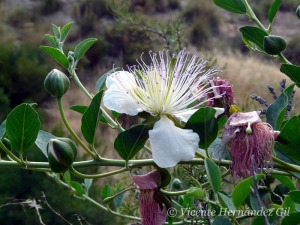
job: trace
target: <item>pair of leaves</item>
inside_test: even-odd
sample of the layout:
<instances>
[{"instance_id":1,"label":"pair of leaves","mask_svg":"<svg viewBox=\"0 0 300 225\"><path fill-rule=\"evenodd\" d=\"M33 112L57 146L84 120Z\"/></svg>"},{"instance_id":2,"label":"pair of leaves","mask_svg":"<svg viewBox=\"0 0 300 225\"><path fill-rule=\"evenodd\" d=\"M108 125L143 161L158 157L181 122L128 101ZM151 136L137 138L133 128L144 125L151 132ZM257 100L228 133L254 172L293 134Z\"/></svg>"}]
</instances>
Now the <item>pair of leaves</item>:
<instances>
[{"instance_id":1,"label":"pair of leaves","mask_svg":"<svg viewBox=\"0 0 300 225\"><path fill-rule=\"evenodd\" d=\"M55 60L62 66L66 69L70 68L69 67L69 64L67 56L61 51L57 48L56 47L44 46L39 47ZM88 50L94 43L97 39L95 38L89 38L81 42L76 46L74 51L75 57L76 62L78 62Z\"/></svg>"}]
</instances>

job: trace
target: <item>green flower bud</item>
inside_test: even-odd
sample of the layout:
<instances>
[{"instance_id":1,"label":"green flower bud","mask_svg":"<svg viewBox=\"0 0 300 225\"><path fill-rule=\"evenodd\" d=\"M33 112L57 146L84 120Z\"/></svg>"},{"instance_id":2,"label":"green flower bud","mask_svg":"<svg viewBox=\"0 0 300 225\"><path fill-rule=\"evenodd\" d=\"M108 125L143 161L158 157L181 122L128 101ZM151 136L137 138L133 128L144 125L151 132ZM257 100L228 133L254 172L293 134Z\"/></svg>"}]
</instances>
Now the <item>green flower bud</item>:
<instances>
[{"instance_id":1,"label":"green flower bud","mask_svg":"<svg viewBox=\"0 0 300 225\"><path fill-rule=\"evenodd\" d=\"M287 45L285 41L282 37L273 35L269 35L264 37L264 48L265 52L271 55L276 55L283 51L286 47L286 45Z\"/></svg>"},{"instance_id":2,"label":"green flower bud","mask_svg":"<svg viewBox=\"0 0 300 225\"><path fill-rule=\"evenodd\" d=\"M300 4L297 8L295 13L298 18L300 19Z\"/></svg>"},{"instance_id":3,"label":"green flower bud","mask_svg":"<svg viewBox=\"0 0 300 225\"><path fill-rule=\"evenodd\" d=\"M56 138L50 140L47 146L48 159L50 166L50 167L54 172L59 173L64 171L68 169L73 163L76 158L77 154L77 148L74 142L71 140L67 138Z\"/></svg>"},{"instance_id":4,"label":"green flower bud","mask_svg":"<svg viewBox=\"0 0 300 225\"><path fill-rule=\"evenodd\" d=\"M68 77L62 72L56 69L53 69L46 77L44 83L45 88L48 93L49 93L54 97L59 98L63 96L68 90L70 86L70 82Z\"/></svg>"},{"instance_id":5,"label":"green flower bud","mask_svg":"<svg viewBox=\"0 0 300 225\"><path fill-rule=\"evenodd\" d=\"M71 51L69 51L68 54L67 58L69 63L69 65L73 65L75 61L74 59L75 57L75 53Z\"/></svg>"},{"instance_id":6,"label":"green flower bud","mask_svg":"<svg viewBox=\"0 0 300 225\"><path fill-rule=\"evenodd\" d=\"M180 188L182 183L180 179L176 178L175 178L172 183L172 186L177 189L179 189Z\"/></svg>"}]
</instances>

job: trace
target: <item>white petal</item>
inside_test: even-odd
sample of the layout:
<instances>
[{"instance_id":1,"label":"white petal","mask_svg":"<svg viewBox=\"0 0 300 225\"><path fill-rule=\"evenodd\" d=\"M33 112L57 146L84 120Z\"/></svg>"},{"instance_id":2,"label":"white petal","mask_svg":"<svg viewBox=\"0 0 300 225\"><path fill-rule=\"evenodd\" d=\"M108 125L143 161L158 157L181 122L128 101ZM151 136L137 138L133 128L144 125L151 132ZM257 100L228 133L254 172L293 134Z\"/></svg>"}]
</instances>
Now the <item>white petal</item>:
<instances>
[{"instance_id":1,"label":"white petal","mask_svg":"<svg viewBox=\"0 0 300 225\"><path fill-rule=\"evenodd\" d=\"M117 84L119 86L120 83L122 83L126 85L126 87L131 87L136 86L136 82L133 74L130 73L126 71L117 71L108 76L106 80L106 87L108 88L113 84Z\"/></svg>"},{"instance_id":2,"label":"white petal","mask_svg":"<svg viewBox=\"0 0 300 225\"><path fill-rule=\"evenodd\" d=\"M222 108L214 107L215 111L216 109L215 118L216 118L220 115L224 113L225 109L224 111L224 108Z\"/></svg>"},{"instance_id":3,"label":"white petal","mask_svg":"<svg viewBox=\"0 0 300 225\"><path fill-rule=\"evenodd\" d=\"M174 167L178 162L183 161L187 161L193 159L198 148L199 136L191 130L187 130L176 127L172 121L165 116L162 116L160 120L154 124L153 130L149 131L150 142L154 161L159 167L163 168Z\"/></svg>"},{"instance_id":4,"label":"white petal","mask_svg":"<svg viewBox=\"0 0 300 225\"><path fill-rule=\"evenodd\" d=\"M188 120L198 109L193 109L179 113L174 114L175 117L179 119L179 120L183 122L187 122ZM223 113L224 113L224 108L222 108L214 107L215 111L216 109L215 118L216 118Z\"/></svg>"},{"instance_id":5,"label":"white petal","mask_svg":"<svg viewBox=\"0 0 300 225\"><path fill-rule=\"evenodd\" d=\"M174 114L174 116L180 120L180 121L187 122L188 120L198 109L194 109L190 110L179 113Z\"/></svg>"},{"instance_id":6,"label":"white petal","mask_svg":"<svg viewBox=\"0 0 300 225\"><path fill-rule=\"evenodd\" d=\"M137 103L137 102L132 99L131 96L114 84L110 84L110 85L103 98L103 103L108 109L113 110L120 113L124 113L129 115L132 116L136 115L140 112L142 111L142 110Z\"/></svg>"}]
</instances>

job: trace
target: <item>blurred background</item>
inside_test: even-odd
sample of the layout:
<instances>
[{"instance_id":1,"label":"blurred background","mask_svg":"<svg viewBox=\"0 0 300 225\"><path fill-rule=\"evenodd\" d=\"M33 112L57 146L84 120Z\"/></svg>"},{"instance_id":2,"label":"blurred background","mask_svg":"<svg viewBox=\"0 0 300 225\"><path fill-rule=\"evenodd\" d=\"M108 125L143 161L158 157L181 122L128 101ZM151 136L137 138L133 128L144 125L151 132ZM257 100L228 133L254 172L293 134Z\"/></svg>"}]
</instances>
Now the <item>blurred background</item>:
<instances>
[{"instance_id":1,"label":"blurred background","mask_svg":"<svg viewBox=\"0 0 300 225\"><path fill-rule=\"evenodd\" d=\"M136 64L136 60L144 53L166 49L173 53L185 47L192 52L210 60L211 65L220 67L223 71L219 76L227 79L233 86L237 104L244 110L261 108L249 96L255 93L271 101L272 97L268 92L267 86L272 85L279 92L279 83L285 76L279 72L279 64L274 60L259 54L250 52L242 42L239 27L251 24L245 16L230 14L218 8L209 0L141 0L115 1L115 5L109 0L0 0L0 123L4 120L8 112L22 102L35 102L43 124L43 129L57 136L68 136L59 118L55 101L44 91L43 82L46 75L54 68L62 69L49 58L38 46L49 44L43 37L46 33L52 33L51 23L61 26L69 22L75 22L65 45L66 52L75 47L78 42L90 36L99 39L78 65L78 75L87 89L93 93L96 80L103 74L114 67L124 67ZM121 220L103 212L96 208L73 198L71 194L54 183L42 174L34 172L0 168L0 224L39 224L38 216L30 205L24 203L27 199L35 200L43 208L40 210L44 223L51 224L124 224ZM284 0L273 26L273 34L282 36L289 42L284 54L292 62L300 66L300 20L293 14L300 3L298 0ZM101 127L98 146L107 155L112 154L115 132ZM88 100L73 83L71 89L64 97L65 108L77 104L88 105ZM257 15L267 27L267 12L272 1L248 0ZM69 111L67 115L76 131L80 132L80 115ZM41 161L43 156L34 153L28 157ZM90 192L97 198L100 190L95 187ZM130 125L124 120L125 127ZM100 181L98 185L102 184L107 181Z\"/></svg>"}]
</instances>

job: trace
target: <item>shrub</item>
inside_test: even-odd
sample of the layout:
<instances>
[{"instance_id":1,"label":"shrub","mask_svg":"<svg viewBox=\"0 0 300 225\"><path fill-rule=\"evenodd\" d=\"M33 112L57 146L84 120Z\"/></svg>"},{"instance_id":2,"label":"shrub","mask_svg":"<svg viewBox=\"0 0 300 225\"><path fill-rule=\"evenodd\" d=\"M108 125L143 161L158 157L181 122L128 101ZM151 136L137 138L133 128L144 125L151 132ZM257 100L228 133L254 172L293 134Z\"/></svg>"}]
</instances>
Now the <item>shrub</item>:
<instances>
[{"instance_id":1,"label":"shrub","mask_svg":"<svg viewBox=\"0 0 300 225\"><path fill-rule=\"evenodd\" d=\"M190 33L190 42L198 47L202 47L204 43L211 39L215 35L219 34L219 27L221 19L220 15L218 15L216 10L212 3L207 1L199 3L195 2L191 3L188 7L183 13L183 17L190 28L191 28Z\"/></svg>"},{"instance_id":2,"label":"shrub","mask_svg":"<svg viewBox=\"0 0 300 225\"><path fill-rule=\"evenodd\" d=\"M39 103L44 100L47 95L43 88L43 82L45 77L50 70L51 66L46 59L45 55L39 50L37 46L21 44L20 48L11 43L5 43L0 46L1 51L0 58L0 88L2 88L6 94L10 101L10 107L13 107L25 101L31 101Z\"/></svg>"}]
</instances>

